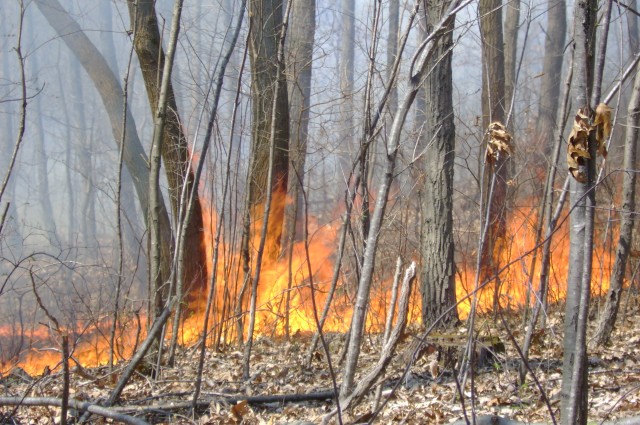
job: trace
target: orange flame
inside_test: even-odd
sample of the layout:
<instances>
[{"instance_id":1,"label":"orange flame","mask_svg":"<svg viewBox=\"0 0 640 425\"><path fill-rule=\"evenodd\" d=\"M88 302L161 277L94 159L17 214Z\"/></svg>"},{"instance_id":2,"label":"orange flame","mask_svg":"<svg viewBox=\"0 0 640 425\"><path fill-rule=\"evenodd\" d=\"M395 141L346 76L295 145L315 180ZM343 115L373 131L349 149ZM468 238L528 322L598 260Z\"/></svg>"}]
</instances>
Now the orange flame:
<instances>
[{"instance_id":1,"label":"orange flame","mask_svg":"<svg viewBox=\"0 0 640 425\"><path fill-rule=\"evenodd\" d=\"M331 224L323 225L309 217L308 240L296 242L292 248L292 255L268 255L264 257L258 287L256 329L257 335L280 336L288 334L316 332L315 310L320 315L330 289L337 246L338 226ZM532 208L510 213L508 240L502 241L501 264L512 264L499 275L499 303L504 308L517 308L522 306L535 290L540 278L540 253L537 257L534 275L530 276L533 256L528 254L535 242L536 214ZM220 335L219 340L227 344L236 338L234 326L239 317L228 307L237 302L243 282L242 256L221 242L220 262L215 276L216 288L210 327ZM38 327L23 337L30 342L30 348L13 359L1 358L0 373L4 374L17 365L30 374L38 375L47 367L53 369L59 364L61 355L55 343L57 337ZM77 338L72 357L84 366L106 365L109 355L109 322L104 320L92 332ZM549 282L549 302L565 298L565 283L568 270L568 241L567 224L563 223L552 240L552 263ZM326 332L346 332L351 318L353 286L351 279L343 278L338 282L335 297L326 323L322 329ZM375 281L367 324L368 331L377 332L383 329L389 301L391 281ZM200 297L190 305L190 314L181 324L179 339L183 344L194 343L201 338L206 297ZM594 281L602 282L592 290L598 296L608 289L612 256L600 243L594 256ZM116 362L131 357L144 333L120 326L117 333ZM473 289L476 272L472 260L464 261L459 261L456 283L458 300L464 297ZM216 214L205 210L204 217L209 274L212 275L213 239L217 222ZM478 292L480 313L490 311L494 304L494 282ZM253 261L259 242L261 221L254 223L250 248ZM411 320L417 322L420 316L419 291L414 290L412 301ZM460 318L466 318L470 308L470 299L458 306ZM284 208L286 201L285 195L275 195L273 209ZM13 330L6 326L0 328L0 338L5 339L13 336ZM269 230L267 245L280 246L273 236L281 233ZM242 301L242 314L246 314L250 289L246 289ZM315 300L312 304L312 290Z\"/></svg>"}]
</instances>

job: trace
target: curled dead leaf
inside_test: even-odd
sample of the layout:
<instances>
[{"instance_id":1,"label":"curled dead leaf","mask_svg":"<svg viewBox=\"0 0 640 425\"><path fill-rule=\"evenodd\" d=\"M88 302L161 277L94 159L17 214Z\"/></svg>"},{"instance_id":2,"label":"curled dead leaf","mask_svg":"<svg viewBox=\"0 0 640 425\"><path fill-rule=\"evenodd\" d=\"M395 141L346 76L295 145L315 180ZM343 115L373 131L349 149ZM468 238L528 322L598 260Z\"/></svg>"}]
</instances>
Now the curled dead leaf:
<instances>
[{"instance_id":1,"label":"curled dead leaf","mask_svg":"<svg viewBox=\"0 0 640 425\"><path fill-rule=\"evenodd\" d=\"M507 132L505 125L498 121L490 123L487 131L489 137L488 139L486 156L487 162L493 165L503 156L509 156L513 154L512 136Z\"/></svg>"},{"instance_id":2,"label":"curled dead leaf","mask_svg":"<svg viewBox=\"0 0 640 425\"><path fill-rule=\"evenodd\" d=\"M239 402L235 405L231 407L231 413L236 420L241 421L245 415L249 413L248 400L244 400Z\"/></svg>"},{"instance_id":3,"label":"curled dead leaf","mask_svg":"<svg viewBox=\"0 0 640 425\"><path fill-rule=\"evenodd\" d=\"M568 141L567 161L568 169L576 180L582 183L586 182L587 178L582 166L585 165L586 160L591 158L589 151L589 145L592 132L595 132L595 138L598 153L604 157L607 155L606 142L612 130L611 113L612 109L604 103L600 103L596 109L592 125L588 111L582 108L578 112L575 117L574 122Z\"/></svg>"},{"instance_id":4,"label":"curled dead leaf","mask_svg":"<svg viewBox=\"0 0 640 425\"><path fill-rule=\"evenodd\" d=\"M585 172L581 167L585 164L585 160L591 158L588 148L589 144L589 135L593 129L589 121L589 117L583 109L580 109L575 117L572 129L568 139L567 162L568 168L570 172L577 181L584 184L587 180Z\"/></svg>"},{"instance_id":5,"label":"curled dead leaf","mask_svg":"<svg viewBox=\"0 0 640 425\"><path fill-rule=\"evenodd\" d=\"M612 131L612 126L611 113L613 109L604 103L600 103L596 109L594 124L597 128L597 132L598 152L605 158L607 154L606 143Z\"/></svg>"}]
</instances>

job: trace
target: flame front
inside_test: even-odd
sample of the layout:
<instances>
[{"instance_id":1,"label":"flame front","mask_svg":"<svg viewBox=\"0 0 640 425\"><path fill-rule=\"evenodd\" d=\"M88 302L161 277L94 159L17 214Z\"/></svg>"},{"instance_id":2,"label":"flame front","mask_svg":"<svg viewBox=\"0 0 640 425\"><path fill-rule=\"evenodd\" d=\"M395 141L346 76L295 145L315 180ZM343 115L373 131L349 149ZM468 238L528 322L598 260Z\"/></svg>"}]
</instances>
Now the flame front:
<instances>
[{"instance_id":1,"label":"flame front","mask_svg":"<svg viewBox=\"0 0 640 425\"><path fill-rule=\"evenodd\" d=\"M334 272L339 226L328 224L323 225L309 217L307 241L297 241L292 248L292 255L265 255L258 285L256 321L256 334L270 337L316 332L316 317L320 316L329 292ZM217 220L213 212L204 212L209 282L215 284L207 341L210 345L231 343L237 339L237 321L247 315L251 276L244 276L241 252L233 252L227 244L220 243L217 269L214 277L212 271L214 242ZM510 265L499 275L499 302L502 308L518 308L533 297L540 279L540 252L533 269L531 252L536 240L536 218L532 208L511 213L507 242L502 240L501 263ZM53 369L59 366L61 356L55 336L41 326L23 334L29 346L17 355L2 359L0 371L4 374L14 367L20 367L30 374L37 375L47 368ZM87 367L107 364L110 350L109 337L110 322L106 319L97 326L72 340L72 359ZM552 259L549 277L549 301L554 302L565 298L569 254L567 223L561 225L552 240ZM351 317L352 297L357 283L343 273L338 281L329 314L323 328L324 332L347 332ZM130 358L144 336L145 318L137 318L139 326L131 325L137 320L132 316L119 321L114 361ZM367 331L378 332L383 329L389 301L392 276L374 281L367 325ZM191 302L188 315L181 323L179 341L186 345L194 343L202 337L203 318L207 296L202 296ZM458 258L456 283L458 300L464 298L473 290L475 280L474 253ZM612 258L608 251L598 248L594 256L594 294L599 295L606 293ZM478 293L479 312L490 312L494 305L495 280ZM420 321L420 292L414 289L410 321ZM259 243L259 220L255 225L250 247L253 260ZM458 309L461 319L469 315L470 299L459 303ZM15 329L5 326L0 329L0 338L4 340L15 335ZM275 196L274 208L284 208L285 196ZM266 245L277 246L279 241L269 240ZM76 329L85 329L86 325L79 323ZM242 323L246 332L247 319ZM256 269L252 263L251 274Z\"/></svg>"}]
</instances>

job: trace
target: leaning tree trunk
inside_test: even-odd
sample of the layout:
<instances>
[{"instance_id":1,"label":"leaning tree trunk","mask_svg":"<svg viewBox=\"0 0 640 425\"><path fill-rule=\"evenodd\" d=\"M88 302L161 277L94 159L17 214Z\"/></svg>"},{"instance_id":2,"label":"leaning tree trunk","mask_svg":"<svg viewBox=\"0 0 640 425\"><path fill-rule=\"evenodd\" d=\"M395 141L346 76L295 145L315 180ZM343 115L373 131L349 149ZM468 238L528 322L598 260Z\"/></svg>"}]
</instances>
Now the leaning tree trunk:
<instances>
[{"instance_id":1,"label":"leaning tree trunk","mask_svg":"<svg viewBox=\"0 0 640 425\"><path fill-rule=\"evenodd\" d=\"M570 196L572 208L570 219L570 265L567 284L566 309L564 333L563 378L561 393L561 419L563 424L586 424L588 410L587 397L586 314L590 293L593 240L593 210L595 206L595 159L596 149L592 131L589 138L589 153L590 157L582 160L576 172L581 181L572 177L570 185ZM595 0L578 0L574 7L574 47L572 96L574 108L578 108L589 118L591 117L590 96L593 84L593 71L594 67L593 52L597 6Z\"/></svg>"},{"instance_id":2,"label":"leaning tree trunk","mask_svg":"<svg viewBox=\"0 0 640 425\"><path fill-rule=\"evenodd\" d=\"M423 215L421 246L422 269L421 278L422 300L422 319L425 326L429 326L456 303L453 228L453 183L455 148L455 131L453 101L453 88L451 63L452 59L454 18L447 22L444 35L435 43L434 52L427 66L431 71L425 80L426 104L426 125L421 137L422 147L430 146L425 156L424 169L424 183L422 207ZM426 34L430 34L446 12L450 0L428 2ZM446 327L458 322L457 310L454 308L441 319L441 326Z\"/></svg>"},{"instance_id":3,"label":"leaning tree trunk","mask_svg":"<svg viewBox=\"0 0 640 425\"><path fill-rule=\"evenodd\" d=\"M610 286L607 294L605 306L592 342L603 345L608 343L615 324L620 302L620 297L624 280L627 262L632 244L632 238L635 209L636 157L638 137L640 122L640 68L636 74L632 96L629 102L627 120L623 167L624 174L622 188L622 201L620 233L616 250L615 260L610 280Z\"/></svg>"},{"instance_id":4,"label":"leaning tree trunk","mask_svg":"<svg viewBox=\"0 0 640 425\"><path fill-rule=\"evenodd\" d=\"M48 22L77 58L93 82L100 96L109 117L114 141L118 144L123 135L123 114L124 108L122 87L105 59L79 26L69 15L57 0L35 0L36 5ZM149 192L148 188L149 172L147 156L140 142L134 118L129 108L127 108L124 150L123 154L125 163L133 181L138 199L142 210L146 212L149 202ZM163 202L159 216L162 241L163 274L167 279L169 275L170 261L171 231L169 217ZM153 316L155 312L152 308L150 312ZM148 216L144 215L145 224Z\"/></svg>"},{"instance_id":5,"label":"leaning tree trunk","mask_svg":"<svg viewBox=\"0 0 640 425\"><path fill-rule=\"evenodd\" d=\"M189 167L189 155L187 141L183 131L171 82L169 81L167 92L167 113L164 119L162 148L161 152L169 188L169 197L174 220L184 220L186 206L182 204L182 192L190 193L193 186L193 171ZM154 118L158 113L158 103L160 91L159 85L162 78L165 57L155 9L155 0L129 0L129 11L131 22L135 22L134 33L134 47L139 61L152 114ZM188 221L189 225L185 232L184 260L184 292L189 302L197 300L203 293L206 281L205 270L205 254L203 236L202 206L196 196L192 215ZM166 290L156 287L156 291L162 296L156 297L155 312L161 312L167 299Z\"/></svg>"}]
</instances>

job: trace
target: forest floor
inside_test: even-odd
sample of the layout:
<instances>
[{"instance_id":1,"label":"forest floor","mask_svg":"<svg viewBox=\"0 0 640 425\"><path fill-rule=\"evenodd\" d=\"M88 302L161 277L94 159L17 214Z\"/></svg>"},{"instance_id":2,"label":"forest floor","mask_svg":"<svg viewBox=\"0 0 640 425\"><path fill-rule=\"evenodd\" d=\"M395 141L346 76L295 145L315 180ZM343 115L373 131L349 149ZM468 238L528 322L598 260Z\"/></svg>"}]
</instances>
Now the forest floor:
<instances>
[{"instance_id":1,"label":"forest floor","mask_svg":"<svg viewBox=\"0 0 640 425\"><path fill-rule=\"evenodd\" d=\"M332 380L323 349L316 349L311 367L302 367L310 345L309 336L294 336L289 341L264 338L256 339L251 367L252 379L247 383L242 380L242 351L234 347L222 352L207 351L200 400L209 401L194 415L177 404L191 401L197 367L198 349L182 348L174 367L163 367L161 376L154 380L138 372L125 388L119 403L122 412L156 423L209 424L276 424L303 421L318 423L335 406L331 400L252 404L227 400L249 396L284 394L303 394L331 390ZM436 358L437 353L426 354L412 365L408 374L401 378L407 365L402 355L420 329L408 329L408 334L387 371L387 380L382 392L382 400L388 400L376 419L376 423L443 424L464 418L464 413L493 414L517 420L551 423L549 410L530 374L525 385L518 386L518 355L501 321L489 316L477 319L480 335L499 335L507 350L475 373L465 388L464 406L455 396L458 392L452 370ZM640 297L635 297L622 306L617 327L609 347L589 349L589 417L597 421L640 415ZM549 404L556 418L560 407L559 391L561 383L563 313L555 310L548 318L545 329L537 333L531 351L532 367L549 400ZM61 397L62 377L57 371L41 377L32 378L14 373L3 380L2 396ZM118 375L107 375L107 368L94 368L81 373L76 369L71 374L71 397L78 400L96 401L107 397ZM0 406L0 423L41 424L59 422L59 409L54 407L24 407ZM343 414L343 423L366 423L375 399L373 390L355 409ZM372 335L364 343L359 369L364 372L378 360L380 337ZM520 342L524 337L521 312L507 318L516 340ZM342 344L342 335L327 336L332 359L336 359ZM456 331L463 336L467 331L462 327ZM592 320L590 326L591 333L597 321ZM145 413L135 412L145 405ZM391 394L394 383L399 383L396 390Z\"/></svg>"}]
</instances>

